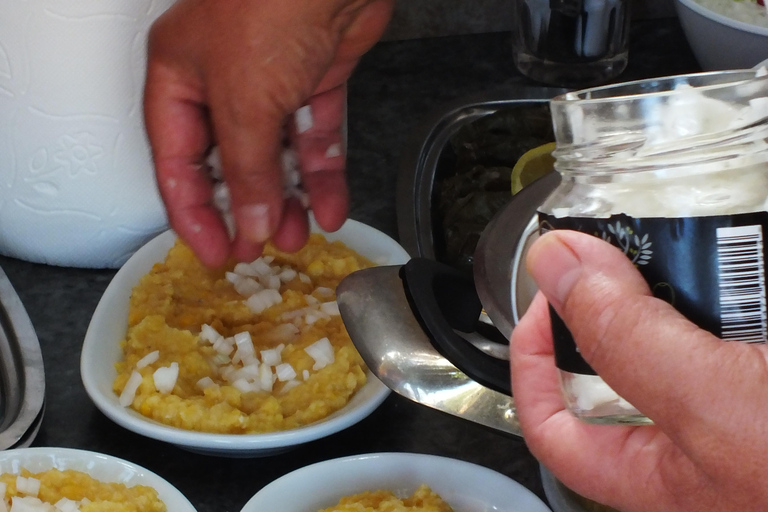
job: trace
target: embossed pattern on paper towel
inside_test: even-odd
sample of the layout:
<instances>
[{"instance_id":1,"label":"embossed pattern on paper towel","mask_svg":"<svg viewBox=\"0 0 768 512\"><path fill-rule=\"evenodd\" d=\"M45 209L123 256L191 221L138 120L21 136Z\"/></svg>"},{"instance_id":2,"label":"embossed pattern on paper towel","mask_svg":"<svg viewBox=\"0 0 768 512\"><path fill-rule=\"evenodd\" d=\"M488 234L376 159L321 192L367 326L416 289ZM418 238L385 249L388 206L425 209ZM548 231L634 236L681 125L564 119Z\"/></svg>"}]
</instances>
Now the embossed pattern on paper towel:
<instances>
[{"instance_id":1,"label":"embossed pattern on paper towel","mask_svg":"<svg viewBox=\"0 0 768 512\"><path fill-rule=\"evenodd\" d=\"M29 260L64 265L106 267L117 267L142 243L165 227L167 221L156 187L142 119L141 101L146 59L146 35L153 20L172 4L172 0L4 0L0 20L0 252Z\"/></svg>"}]
</instances>

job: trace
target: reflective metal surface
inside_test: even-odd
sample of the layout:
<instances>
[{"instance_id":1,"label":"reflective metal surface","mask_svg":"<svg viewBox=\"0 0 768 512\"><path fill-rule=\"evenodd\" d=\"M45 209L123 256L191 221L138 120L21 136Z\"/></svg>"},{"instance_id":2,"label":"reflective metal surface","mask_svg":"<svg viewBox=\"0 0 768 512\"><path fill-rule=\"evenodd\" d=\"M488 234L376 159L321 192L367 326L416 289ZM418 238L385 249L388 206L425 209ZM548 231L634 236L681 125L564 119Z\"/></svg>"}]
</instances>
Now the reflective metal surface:
<instances>
[{"instance_id":1,"label":"reflective metal surface","mask_svg":"<svg viewBox=\"0 0 768 512\"><path fill-rule=\"evenodd\" d=\"M475 251L473 268L476 290L486 313L498 330L508 339L515 325L530 303L536 290L535 283L525 270L524 263L524 255L527 248L537 236L538 223L535 217L536 209L560 182L560 174L552 172L519 191L510 201L491 221L482 233Z\"/></svg>"},{"instance_id":2,"label":"reflective metal surface","mask_svg":"<svg viewBox=\"0 0 768 512\"><path fill-rule=\"evenodd\" d=\"M0 450L16 447L28 446L34 438L40 426L44 402L45 390L43 361L37 336L22 303L4 272L0 269Z\"/></svg>"},{"instance_id":3,"label":"reflective metal surface","mask_svg":"<svg viewBox=\"0 0 768 512\"><path fill-rule=\"evenodd\" d=\"M433 408L515 436L521 435L512 398L483 386L469 378L435 349L412 313L399 273L401 266L381 266L355 272L343 280L337 289L337 300L342 317L352 340L369 368L384 384L402 396Z\"/></svg>"}]
</instances>

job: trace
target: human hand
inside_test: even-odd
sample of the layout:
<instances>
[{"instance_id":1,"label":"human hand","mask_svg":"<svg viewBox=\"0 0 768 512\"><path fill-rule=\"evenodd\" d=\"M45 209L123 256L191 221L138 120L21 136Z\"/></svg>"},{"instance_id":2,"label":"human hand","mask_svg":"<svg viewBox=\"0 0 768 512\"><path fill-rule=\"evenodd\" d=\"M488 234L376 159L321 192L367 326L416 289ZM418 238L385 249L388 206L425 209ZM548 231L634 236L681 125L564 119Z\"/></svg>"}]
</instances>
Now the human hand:
<instances>
[{"instance_id":1,"label":"human hand","mask_svg":"<svg viewBox=\"0 0 768 512\"><path fill-rule=\"evenodd\" d=\"M512 381L519 418L525 440L533 454L567 486L586 497L627 512L737 512L765 510L768 505L768 490L762 478L768 466L768 353L765 346L723 341L695 326L665 302L652 297L646 283L623 253L597 238L576 232L554 231L542 236L530 249L527 259L528 269L541 290L513 332L511 341ZM612 388L655 422L653 426L634 427L594 425L581 422L564 409L554 362L547 299L567 324L584 358Z\"/></svg>"},{"instance_id":2,"label":"human hand","mask_svg":"<svg viewBox=\"0 0 768 512\"><path fill-rule=\"evenodd\" d=\"M345 104L345 83L360 57L380 38L389 19L394 0L226 0L180 0L155 22L150 32L144 103L145 119L159 187L172 227L208 267L222 265L230 255L242 260L252 260L260 254L264 244L270 237L281 250L295 251L307 241L308 225L307 213L296 198L284 198L280 159L286 134L298 154L304 186L317 223L329 232L339 228L346 218L348 205L342 135ZM212 202L212 186L205 160L214 145L218 145L225 179L229 187L236 233L231 242L224 223ZM292 115L301 108L301 117L295 122ZM307 118L305 106L310 106L311 120Z\"/></svg>"}]
</instances>

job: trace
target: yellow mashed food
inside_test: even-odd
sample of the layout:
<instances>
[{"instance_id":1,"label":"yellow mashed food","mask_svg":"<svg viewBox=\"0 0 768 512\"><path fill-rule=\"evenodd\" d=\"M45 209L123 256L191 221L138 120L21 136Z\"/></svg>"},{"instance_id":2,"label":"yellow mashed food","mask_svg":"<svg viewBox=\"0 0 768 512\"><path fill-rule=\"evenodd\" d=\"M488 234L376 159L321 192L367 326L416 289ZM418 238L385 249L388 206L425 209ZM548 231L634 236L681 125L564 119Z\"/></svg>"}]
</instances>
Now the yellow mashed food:
<instances>
[{"instance_id":1,"label":"yellow mashed food","mask_svg":"<svg viewBox=\"0 0 768 512\"><path fill-rule=\"evenodd\" d=\"M167 510L165 504L159 499L157 491L151 487L140 485L129 487L121 483L102 482L83 472L72 470L64 470L52 469L35 474L23 469L19 475L7 473L0 474L0 482L5 485L5 500L9 510L12 499L38 499L46 504L54 505L63 499L77 502L80 512L163 512ZM39 482L39 490L32 495L17 487L19 477L32 478Z\"/></svg>"},{"instance_id":2,"label":"yellow mashed food","mask_svg":"<svg viewBox=\"0 0 768 512\"><path fill-rule=\"evenodd\" d=\"M224 269L212 270L203 266L185 244L177 242L162 263L155 264L133 289L130 301L128 333L122 343L124 359L115 364L118 374L113 384L113 391L120 396L133 372L138 372L142 379L129 406L145 416L178 428L208 432L237 434L270 432L294 428L318 421L346 405L350 399L366 382L365 367L338 314L305 316L295 314L328 302L335 306L335 288L344 276L373 264L338 241L331 243L314 233L305 247L297 253L283 253L270 246L265 247L264 255L270 266L280 271L279 302L258 313L253 312L231 282L233 263ZM199 335L206 324L231 341L239 333L249 332L257 357L263 350L280 349L281 364L288 363L297 376L286 381L275 379L271 391L251 391L233 382L232 371L244 367L235 351L225 356ZM333 362L316 370L316 360L304 349L325 337L333 347ZM178 376L171 392L158 392L153 375L157 369L170 367L173 363L178 363ZM137 368L137 361L157 350L157 360L142 368Z\"/></svg>"},{"instance_id":3,"label":"yellow mashed food","mask_svg":"<svg viewBox=\"0 0 768 512\"><path fill-rule=\"evenodd\" d=\"M322 512L453 512L453 509L426 485L421 485L409 498L399 499L392 491L386 490L368 491L355 495L342 498L336 506L318 511Z\"/></svg>"}]
</instances>

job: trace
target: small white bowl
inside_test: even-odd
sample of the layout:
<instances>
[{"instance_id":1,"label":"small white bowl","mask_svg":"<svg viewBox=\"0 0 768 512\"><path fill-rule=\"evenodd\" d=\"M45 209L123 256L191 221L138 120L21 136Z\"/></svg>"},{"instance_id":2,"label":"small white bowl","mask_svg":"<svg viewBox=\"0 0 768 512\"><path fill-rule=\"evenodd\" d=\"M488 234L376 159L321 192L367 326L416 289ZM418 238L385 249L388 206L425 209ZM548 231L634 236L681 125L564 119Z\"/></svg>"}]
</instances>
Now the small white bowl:
<instances>
[{"instance_id":1,"label":"small white bowl","mask_svg":"<svg viewBox=\"0 0 768 512\"><path fill-rule=\"evenodd\" d=\"M71 469L83 472L102 482L122 483L127 486L144 485L154 488L170 512L197 512L193 506L180 491L160 476L144 468L130 462L108 455L83 450L46 447L15 449L0 452L0 473L9 473L18 474L21 468L37 473L55 468L61 470Z\"/></svg>"},{"instance_id":2,"label":"small white bowl","mask_svg":"<svg viewBox=\"0 0 768 512\"><path fill-rule=\"evenodd\" d=\"M86 334L81 355L81 376L85 389L96 406L110 419L129 430L157 440L165 441L194 452L231 457L254 457L270 455L300 444L315 440L337 432L358 422L375 410L389 394L389 390L371 372L367 372L368 381L352 398L346 406L320 421L300 428L264 434L217 434L185 430L165 425L143 416L131 408L121 407L111 386L117 374L113 365L123 357L120 342L126 337L128 306L132 289L142 276L148 273L154 264L163 260L176 240L175 232L169 231L156 237L134 254L118 272L108 286L95 311ZM347 220L341 229L333 233L323 233L329 241L341 241L349 247L379 265L399 265L408 261L409 255L396 241L374 228L353 220ZM313 222L312 232L321 232Z\"/></svg>"},{"instance_id":3,"label":"small white bowl","mask_svg":"<svg viewBox=\"0 0 768 512\"><path fill-rule=\"evenodd\" d=\"M676 0L675 5L685 35L698 62L705 71L732 69L749 69L768 58L768 28L732 19L704 7L693 0Z\"/></svg>"},{"instance_id":4,"label":"small white bowl","mask_svg":"<svg viewBox=\"0 0 768 512\"><path fill-rule=\"evenodd\" d=\"M549 508L532 492L517 482L497 472L482 466L454 459L439 456L408 453L378 453L347 457L320 462L294 471L265 486L245 505L241 512L261 512L265 511L296 512L314 511L336 505L340 498L366 491L389 490L402 497L409 496L422 484L426 484L453 508L455 512L551 512Z\"/></svg>"}]
</instances>

